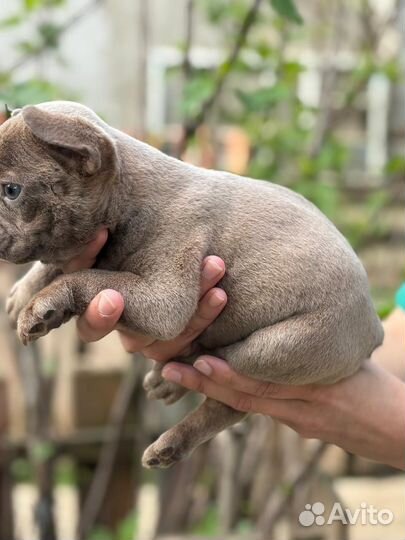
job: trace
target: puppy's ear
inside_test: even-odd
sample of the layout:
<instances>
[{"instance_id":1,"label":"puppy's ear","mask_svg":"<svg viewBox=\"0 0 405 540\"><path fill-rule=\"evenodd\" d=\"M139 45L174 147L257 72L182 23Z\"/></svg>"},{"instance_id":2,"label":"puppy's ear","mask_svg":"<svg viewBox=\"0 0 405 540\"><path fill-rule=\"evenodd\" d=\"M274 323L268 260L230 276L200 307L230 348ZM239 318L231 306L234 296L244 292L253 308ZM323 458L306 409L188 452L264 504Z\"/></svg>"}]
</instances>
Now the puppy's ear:
<instances>
[{"instance_id":1,"label":"puppy's ear","mask_svg":"<svg viewBox=\"0 0 405 540\"><path fill-rule=\"evenodd\" d=\"M110 168L114 161L115 151L113 143L108 136L101 129L84 119L47 111L34 106L27 106L22 109L23 119L35 137L47 145L49 154L64 166L69 168L73 168L85 176L91 176L97 173L106 165Z\"/></svg>"}]
</instances>

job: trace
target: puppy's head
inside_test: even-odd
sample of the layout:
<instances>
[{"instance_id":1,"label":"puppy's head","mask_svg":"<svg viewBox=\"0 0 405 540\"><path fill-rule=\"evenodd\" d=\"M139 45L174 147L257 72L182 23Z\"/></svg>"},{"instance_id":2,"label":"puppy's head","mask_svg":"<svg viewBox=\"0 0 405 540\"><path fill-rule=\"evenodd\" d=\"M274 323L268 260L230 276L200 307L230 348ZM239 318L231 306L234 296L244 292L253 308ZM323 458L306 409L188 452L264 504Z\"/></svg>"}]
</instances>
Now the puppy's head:
<instances>
[{"instance_id":1,"label":"puppy's head","mask_svg":"<svg viewBox=\"0 0 405 540\"><path fill-rule=\"evenodd\" d=\"M46 104L35 107L29 106L16 113L0 127L0 258L17 264L39 259L45 262L62 262L77 254L85 243L91 240L99 227L109 225L109 202L112 184L118 175L118 163L114 142L102 128L82 113L87 110L79 105L66 108L61 101L60 113L56 104Z\"/></svg>"}]
</instances>

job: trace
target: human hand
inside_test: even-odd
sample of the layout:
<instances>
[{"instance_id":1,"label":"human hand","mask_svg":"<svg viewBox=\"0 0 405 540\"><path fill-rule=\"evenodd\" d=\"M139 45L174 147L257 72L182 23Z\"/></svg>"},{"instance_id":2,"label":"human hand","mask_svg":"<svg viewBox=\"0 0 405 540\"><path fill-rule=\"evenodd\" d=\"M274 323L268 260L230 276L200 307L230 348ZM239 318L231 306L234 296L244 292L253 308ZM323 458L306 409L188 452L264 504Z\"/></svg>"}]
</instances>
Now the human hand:
<instances>
[{"instance_id":1,"label":"human hand","mask_svg":"<svg viewBox=\"0 0 405 540\"><path fill-rule=\"evenodd\" d=\"M209 356L203 356L196 360L194 367L183 364L171 362L164 367L162 374L165 379L181 384L187 388L202 393L231 407L244 412L267 414L289 426L305 438L314 438L335 444L352 453L391 465L401 469L405 469L405 387L402 381L371 361L366 361L358 372L350 377L332 385L313 385L294 386L275 384L256 380L239 374L232 370L228 364L221 359Z\"/></svg>"},{"instance_id":2,"label":"human hand","mask_svg":"<svg viewBox=\"0 0 405 540\"><path fill-rule=\"evenodd\" d=\"M141 352L147 357L159 361L164 362L176 356L186 354L195 338L213 322L226 305L226 293L221 289L215 287L225 273L225 264L219 257L209 256L204 259L202 267L201 288L200 301L196 312L181 335L170 341L162 342L138 333L127 331L119 331L120 337L126 352ZM78 319L77 326L81 339L86 342L90 342L99 340L114 330L124 309L124 299L120 293L112 289L108 289L101 292L94 298L83 315ZM81 269L90 268L94 265L97 255L104 245L108 237L108 230L101 230L95 239L86 246L82 254L67 264L63 269L67 274Z\"/></svg>"}]
</instances>

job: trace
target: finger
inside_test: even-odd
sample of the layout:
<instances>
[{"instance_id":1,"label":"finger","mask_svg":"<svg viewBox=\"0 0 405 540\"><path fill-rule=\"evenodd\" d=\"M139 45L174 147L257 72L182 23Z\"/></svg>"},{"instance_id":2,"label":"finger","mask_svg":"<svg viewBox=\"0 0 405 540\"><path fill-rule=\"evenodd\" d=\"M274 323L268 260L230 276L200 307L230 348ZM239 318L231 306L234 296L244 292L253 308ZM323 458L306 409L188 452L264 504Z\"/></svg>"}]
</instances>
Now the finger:
<instances>
[{"instance_id":1,"label":"finger","mask_svg":"<svg viewBox=\"0 0 405 540\"><path fill-rule=\"evenodd\" d=\"M133 332L124 331L120 331L119 334L121 342L126 352L131 353L139 352L151 345L155 342L155 339L145 335Z\"/></svg>"},{"instance_id":2,"label":"finger","mask_svg":"<svg viewBox=\"0 0 405 540\"><path fill-rule=\"evenodd\" d=\"M218 316L225 307L227 299L226 293L221 289L214 288L208 291L200 301L197 311L190 321L186 328L179 336L172 340L164 342L158 341L147 347L142 351L145 356L161 362L165 362L183 353L196 337L204 331Z\"/></svg>"},{"instance_id":3,"label":"finger","mask_svg":"<svg viewBox=\"0 0 405 540\"><path fill-rule=\"evenodd\" d=\"M291 421L297 417L298 412L302 406L300 400L287 400L257 397L235 390L230 387L223 386L200 373L191 366L185 364L170 362L162 369L162 374L165 379L174 382L197 392L202 393L211 398L221 402L239 411L249 413L259 413L271 416L284 422Z\"/></svg>"},{"instance_id":4,"label":"finger","mask_svg":"<svg viewBox=\"0 0 405 540\"><path fill-rule=\"evenodd\" d=\"M201 297L203 296L221 280L225 273L225 265L224 261L220 258L216 256L209 256L204 259L202 267L201 283L200 288L200 293Z\"/></svg>"},{"instance_id":5,"label":"finger","mask_svg":"<svg viewBox=\"0 0 405 540\"><path fill-rule=\"evenodd\" d=\"M124 300L121 294L116 291L108 289L98 294L91 302L83 315L78 319L77 326L79 335L82 340L86 342L91 342L99 340L112 331L115 327L124 309Z\"/></svg>"},{"instance_id":6,"label":"finger","mask_svg":"<svg viewBox=\"0 0 405 540\"><path fill-rule=\"evenodd\" d=\"M258 380L238 373L231 368L228 363L218 358L210 356L200 356L193 365L195 369L215 382L219 385L229 387L233 389L259 398L292 399L310 399L313 392L313 385L305 385L297 386L278 384Z\"/></svg>"},{"instance_id":7,"label":"finger","mask_svg":"<svg viewBox=\"0 0 405 540\"><path fill-rule=\"evenodd\" d=\"M94 265L97 256L100 251L106 242L108 237L108 229L101 229L97 234L96 238L90 242L85 246L82 254L68 262L63 268L64 273L71 273L83 269L90 268Z\"/></svg>"}]
</instances>

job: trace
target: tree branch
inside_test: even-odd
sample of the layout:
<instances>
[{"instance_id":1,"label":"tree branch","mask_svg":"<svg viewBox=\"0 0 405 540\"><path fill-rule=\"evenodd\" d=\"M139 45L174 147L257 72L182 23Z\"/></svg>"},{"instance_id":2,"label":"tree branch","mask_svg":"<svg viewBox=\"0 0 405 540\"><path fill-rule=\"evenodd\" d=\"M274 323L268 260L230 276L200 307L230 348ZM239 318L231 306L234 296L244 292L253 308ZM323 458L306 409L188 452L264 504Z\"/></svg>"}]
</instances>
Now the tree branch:
<instances>
[{"instance_id":1,"label":"tree branch","mask_svg":"<svg viewBox=\"0 0 405 540\"><path fill-rule=\"evenodd\" d=\"M320 101L319 112L313 138L308 153L312 159L317 157L333 127L334 123L333 94L336 85L338 72L337 66L332 63L329 67L322 69L322 81ZM335 21L334 30L331 39L331 55L335 58L339 50L343 33L344 12L341 0L335 0L334 7L332 14L332 20Z\"/></svg>"},{"instance_id":2,"label":"tree branch","mask_svg":"<svg viewBox=\"0 0 405 540\"><path fill-rule=\"evenodd\" d=\"M105 442L101 450L97 466L83 509L78 529L78 539L82 540L88 537L96 521L105 498L115 461L125 422L127 412L136 387L140 379L140 369L138 364L134 359L128 371L124 375L111 409L109 425L105 432Z\"/></svg>"},{"instance_id":3,"label":"tree branch","mask_svg":"<svg viewBox=\"0 0 405 540\"><path fill-rule=\"evenodd\" d=\"M199 112L195 117L184 125L183 136L180 142L178 154L181 156L186 149L189 141L195 134L200 125L205 121L206 117L216 103L222 91L224 85L235 64L244 45L245 45L248 34L256 19L262 0L255 0L247 13L242 24L233 48L228 58L221 66L218 70L216 76L216 85L210 97L203 103Z\"/></svg>"},{"instance_id":4,"label":"tree branch","mask_svg":"<svg viewBox=\"0 0 405 540\"><path fill-rule=\"evenodd\" d=\"M188 0L186 10L186 31L185 40L184 57L182 66L185 82L190 78L192 71L192 65L190 55L193 39L193 28L194 16L195 0Z\"/></svg>"},{"instance_id":5,"label":"tree branch","mask_svg":"<svg viewBox=\"0 0 405 540\"><path fill-rule=\"evenodd\" d=\"M266 505L258 522L258 528L262 536L263 540L273 537L274 528L279 519L283 516L292 501L297 489L301 486L305 484L315 471L321 459L328 447L328 443L320 442L316 447L309 460L293 478L289 483L289 490L278 497L271 497Z\"/></svg>"}]
</instances>

